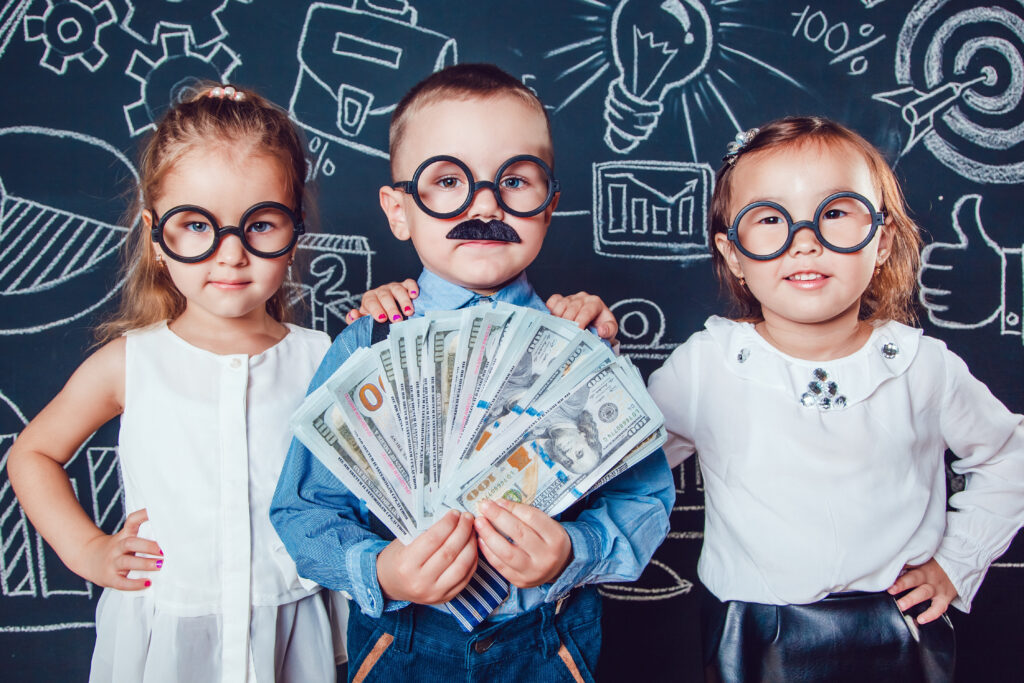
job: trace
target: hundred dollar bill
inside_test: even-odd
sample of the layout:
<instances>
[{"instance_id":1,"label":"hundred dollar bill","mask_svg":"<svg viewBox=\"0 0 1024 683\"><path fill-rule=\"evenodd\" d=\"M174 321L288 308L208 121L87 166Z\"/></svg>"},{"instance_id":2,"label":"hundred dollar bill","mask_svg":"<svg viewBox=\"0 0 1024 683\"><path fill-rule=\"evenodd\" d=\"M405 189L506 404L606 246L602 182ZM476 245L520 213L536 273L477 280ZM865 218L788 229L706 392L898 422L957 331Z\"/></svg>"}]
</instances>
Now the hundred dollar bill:
<instances>
[{"instance_id":1,"label":"hundred dollar bill","mask_svg":"<svg viewBox=\"0 0 1024 683\"><path fill-rule=\"evenodd\" d=\"M435 508L440 501L437 496L440 490L444 450L444 435L456 355L463 312L456 312L431 314L431 320L424 351L424 395L426 402L425 410L430 416L426 421L428 436L425 447L423 486L424 490L423 505L427 524L432 520Z\"/></svg>"},{"instance_id":2,"label":"hundred dollar bill","mask_svg":"<svg viewBox=\"0 0 1024 683\"><path fill-rule=\"evenodd\" d=\"M387 393L387 382L383 379L385 372L381 366L379 357L369 349L363 348L355 351L349 359L327 379L324 385L333 395L343 417L363 451L381 472L380 476L398 496L398 500L415 514L413 503L417 483L414 470L404 449L399 416L393 412Z\"/></svg>"},{"instance_id":3,"label":"hundred dollar bill","mask_svg":"<svg viewBox=\"0 0 1024 683\"><path fill-rule=\"evenodd\" d=\"M362 450L346 424L331 392L322 386L312 392L292 416L290 422L294 434L335 477L354 495L365 501L369 510L379 519L404 543L410 543L415 537L415 520L408 509L402 505L396 493L384 482L378 469Z\"/></svg>"},{"instance_id":4,"label":"hundred dollar bill","mask_svg":"<svg viewBox=\"0 0 1024 683\"><path fill-rule=\"evenodd\" d=\"M579 498L608 471L662 426L663 418L643 384L626 364L615 361L572 389L536 422L525 437L496 455L489 467L459 486L457 492L449 494L448 501L451 506L475 512L480 500L503 498L532 505L549 514L568 491L575 498Z\"/></svg>"}]
</instances>

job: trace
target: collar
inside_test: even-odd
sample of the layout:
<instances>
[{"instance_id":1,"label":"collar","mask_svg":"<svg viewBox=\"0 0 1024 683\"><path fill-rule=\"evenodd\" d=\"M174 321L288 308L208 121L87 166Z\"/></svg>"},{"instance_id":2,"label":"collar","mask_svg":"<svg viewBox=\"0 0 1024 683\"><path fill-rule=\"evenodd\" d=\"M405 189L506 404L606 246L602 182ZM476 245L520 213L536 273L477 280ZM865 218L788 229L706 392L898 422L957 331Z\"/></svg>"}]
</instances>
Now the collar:
<instances>
[{"instance_id":1,"label":"collar","mask_svg":"<svg viewBox=\"0 0 1024 683\"><path fill-rule=\"evenodd\" d=\"M771 345L758 334L751 323L740 323L713 315L705 323L706 330L722 352L726 367L735 374L748 380L775 387L808 408L824 411L841 409L865 400L883 383L906 372L916 355L923 331L892 321L876 326L865 345L846 357L825 361L799 359L786 355Z\"/></svg>"},{"instance_id":2,"label":"collar","mask_svg":"<svg viewBox=\"0 0 1024 683\"><path fill-rule=\"evenodd\" d=\"M524 271L502 288L490 296L484 296L450 282L424 268L418 279L420 292L415 302L416 316L434 310L454 310L482 303L497 301L519 306L535 307L537 297L528 281Z\"/></svg>"}]
</instances>

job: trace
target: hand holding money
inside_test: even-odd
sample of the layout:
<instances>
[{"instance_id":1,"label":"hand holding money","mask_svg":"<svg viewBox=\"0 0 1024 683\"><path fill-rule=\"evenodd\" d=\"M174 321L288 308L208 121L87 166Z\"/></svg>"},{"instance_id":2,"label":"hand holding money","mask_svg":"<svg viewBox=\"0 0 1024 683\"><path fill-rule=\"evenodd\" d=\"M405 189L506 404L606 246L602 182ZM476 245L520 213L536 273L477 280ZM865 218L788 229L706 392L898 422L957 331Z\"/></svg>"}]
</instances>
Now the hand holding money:
<instances>
[{"instance_id":1,"label":"hand holding money","mask_svg":"<svg viewBox=\"0 0 1024 683\"><path fill-rule=\"evenodd\" d=\"M553 581L560 575L571 559L572 551L571 541L564 527L546 514L531 506L502 499L481 502L475 523L480 553L502 575L519 588L529 588Z\"/></svg>"}]
</instances>

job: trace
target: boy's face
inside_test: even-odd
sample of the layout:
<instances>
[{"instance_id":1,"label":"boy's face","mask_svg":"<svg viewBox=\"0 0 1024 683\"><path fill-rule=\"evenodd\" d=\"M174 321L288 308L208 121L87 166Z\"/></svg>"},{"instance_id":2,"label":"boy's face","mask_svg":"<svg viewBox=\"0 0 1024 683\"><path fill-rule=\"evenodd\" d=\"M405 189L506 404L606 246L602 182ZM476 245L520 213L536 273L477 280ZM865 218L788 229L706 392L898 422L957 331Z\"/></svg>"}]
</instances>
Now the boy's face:
<instances>
[{"instance_id":1,"label":"boy's face","mask_svg":"<svg viewBox=\"0 0 1024 683\"><path fill-rule=\"evenodd\" d=\"M419 208L410 194L384 185L380 191L381 205L397 239L411 239L419 257L426 268L449 281L481 294L491 294L516 277L537 257L558 198L557 194L548 207L532 217L517 217L502 209L493 192L486 188L478 191L467 209L455 217L444 219L432 217ZM530 154L552 164L551 144L544 115L514 95L500 95L492 97L439 100L416 108L411 114L393 164L397 182L410 180L420 164L431 157L442 155L454 156L465 163L476 181L493 181L496 173L505 161L517 155ZM514 242L485 239L451 239L446 237L452 229L470 219L502 221L514 230L520 241Z\"/></svg>"}]
</instances>

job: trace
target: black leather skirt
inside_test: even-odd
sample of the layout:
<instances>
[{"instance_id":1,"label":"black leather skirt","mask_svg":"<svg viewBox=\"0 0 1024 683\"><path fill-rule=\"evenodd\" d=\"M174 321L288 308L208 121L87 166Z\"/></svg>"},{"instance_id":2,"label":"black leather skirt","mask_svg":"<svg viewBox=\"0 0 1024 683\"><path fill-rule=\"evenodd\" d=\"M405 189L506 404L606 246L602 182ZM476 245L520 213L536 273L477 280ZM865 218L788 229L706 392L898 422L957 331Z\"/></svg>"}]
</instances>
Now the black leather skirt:
<instances>
[{"instance_id":1,"label":"black leather skirt","mask_svg":"<svg viewBox=\"0 0 1024 683\"><path fill-rule=\"evenodd\" d=\"M888 681L937 683L954 680L955 641L952 625L946 615L926 625L918 625L913 619L927 608L927 602L902 614L896 604L896 598L886 593L867 593L857 592L833 594L818 602L805 605L769 605L736 601L720 602L705 589L702 610L702 628L706 682L730 683L763 681L794 682L814 681L841 682Z\"/></svg>"}]
</instances>

